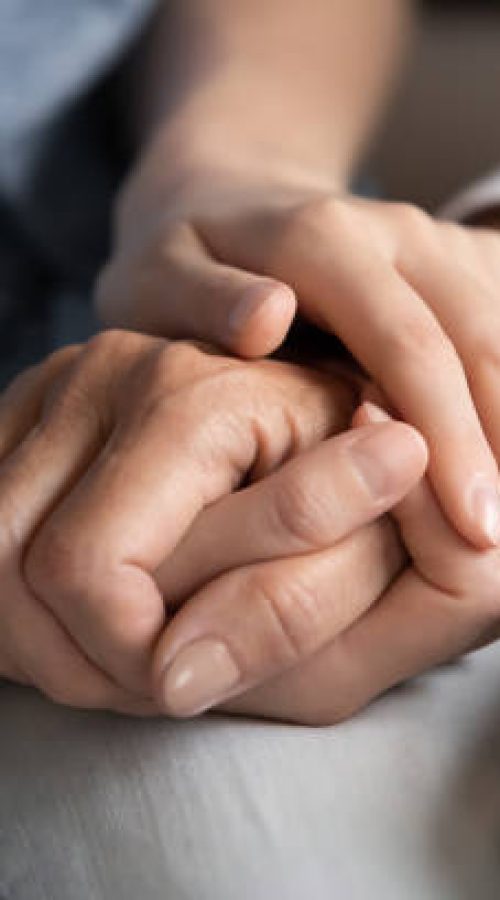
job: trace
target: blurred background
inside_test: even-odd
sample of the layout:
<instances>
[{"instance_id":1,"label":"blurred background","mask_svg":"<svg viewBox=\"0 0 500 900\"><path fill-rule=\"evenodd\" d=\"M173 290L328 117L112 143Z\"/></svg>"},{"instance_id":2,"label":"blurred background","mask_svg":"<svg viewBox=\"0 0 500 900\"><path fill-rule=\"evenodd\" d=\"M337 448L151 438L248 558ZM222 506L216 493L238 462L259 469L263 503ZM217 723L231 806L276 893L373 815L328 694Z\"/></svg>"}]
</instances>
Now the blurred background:
<instances>
[{"instance_id":1,"label":"blurred background","mask_svg":"<svg viewBox=\"0 0 500 900\"><path fill-rule=\"evenodd\" d=\"M373 154L370 169L377 173L386 194L397 199L408 199L432 209L469 181L488 170L500 166L500 0L470 0L464 3L453 0L436 0L422 4L423 15L413 54L400 90Z\"/></svg>"}]
</instances>

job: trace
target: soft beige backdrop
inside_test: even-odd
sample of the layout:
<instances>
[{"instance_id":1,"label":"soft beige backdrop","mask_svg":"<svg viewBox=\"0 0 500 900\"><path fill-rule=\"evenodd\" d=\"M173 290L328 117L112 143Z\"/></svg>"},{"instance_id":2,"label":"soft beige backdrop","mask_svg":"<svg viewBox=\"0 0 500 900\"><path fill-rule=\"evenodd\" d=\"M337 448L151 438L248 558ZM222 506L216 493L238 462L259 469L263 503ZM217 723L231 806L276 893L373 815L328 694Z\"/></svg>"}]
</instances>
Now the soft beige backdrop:
<instances>
[{"instance_id":1,"label":"soft beige backdrop","mask_svg":"<svg viewBox=\"0 0 500 900\"><path fill-rule=\"evenodd\" d=\"M474 13L471 2L471 12L444 12L426 16L415 46L414 56L375 153L373 159L374 170L379 173L385 190L391 197L409 199L432 209L468 181L487 170L500 165L500 2L496 11Z\"/></svg>"}]
</instances>

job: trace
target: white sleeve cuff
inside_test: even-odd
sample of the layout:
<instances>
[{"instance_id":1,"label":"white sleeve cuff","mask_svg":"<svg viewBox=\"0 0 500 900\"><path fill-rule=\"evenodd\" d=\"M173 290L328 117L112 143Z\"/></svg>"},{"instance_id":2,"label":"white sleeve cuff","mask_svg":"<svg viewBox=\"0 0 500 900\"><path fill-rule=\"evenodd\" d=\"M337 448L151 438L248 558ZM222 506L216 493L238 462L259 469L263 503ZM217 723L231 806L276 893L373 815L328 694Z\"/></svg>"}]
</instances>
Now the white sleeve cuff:
<instances>
[{"instance_id":1,"label":"white sleeve cuff","mask_svg":"<svg viewBox=\"0 0 500 900\"><path fill-rule=\"evenodd\" d=\"M455 196L438 210L438 218L463 222L478 214L489 210L500 205L500 169L477 181Z\"/></svg>"}]
</instances>

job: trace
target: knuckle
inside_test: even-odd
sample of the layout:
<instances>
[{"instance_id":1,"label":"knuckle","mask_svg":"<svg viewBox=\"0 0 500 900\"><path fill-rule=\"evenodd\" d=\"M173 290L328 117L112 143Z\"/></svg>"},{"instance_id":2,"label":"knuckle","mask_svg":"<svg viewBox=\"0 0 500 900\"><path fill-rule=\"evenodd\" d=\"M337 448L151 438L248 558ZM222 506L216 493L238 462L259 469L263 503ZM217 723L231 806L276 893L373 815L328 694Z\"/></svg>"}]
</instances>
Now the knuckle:
<instances>
[{"instance_id":1,"label":"knuckle","mask_svg":"<svg viewBox=\"0 0 500 900\"><path fill-rule=\"evenodd\" d=\"M102 403L102 379L110 376L117 359L126 359L128 351L137 343L138 337L128 332L117 330L108 330L93 337L82 347L73 349L72 365L64 373L64 377L57 380L45 397L44 410L45 417L49 414L58 413L61 418L68 417L71 421L75 416L79 418L86 413L92 418L106 405Z\"/></svg>"},{"instance_id":2,"label":"knuckle","mask_svg":"<svg viewBox=\"0 0 500 900\"><path fill-rule=\"evenodd\" d=\"M163 606L156 591L148 591L149 581L136 584L135 572L112 565L97 545L76 535L63 534L58 527L45 528L33 543L24 560L23 571L25 582L35 593L45 597L57 595L84 599L87 613L98 618L103 631L115 638L115 642L121 645L139 644L163 623L164 613ZM140 571L136 578L141 579Z\"/></svg>"},{"instance_id":3,"label":"knuckle","mask_svg":"<svg viewBox=\"0 0 500 900\"><path fill-rule=\"evenodd\" d=\"M64 409L81 413L87 410L90 416L97 419L105 431L120 405L121 400L128 413L134 407L142 393L143 382L140 378L140 369L164 341L134 332L118 329L108 329L91 338L85 346L80 358L71 375L56 396L52 398L52 405L56 402Z\"/></svg>"},{"instance_id":4,"label":"knuckle","mask_svg":"<svg viewBox=\"0 0 500 900\"><path fill-rule=\"evenodd\" d=\"M82 345L78 344L74 344L62 348L52 353L47 359L44 365L50 375L56 374L70 366L81 356L82 350Z\"/></svg>"},{"instance_id":5,"label":"knuckle","mask_svg":"<svg viewBox=\"0 0 500 900\"><path fill-rule=\"evenodd\" d=\"M167 397L179 396L187 411L195 408L201 415L200 421L205 421L218 412L223 404L226 409L230 407L229 398L233 399L236 410L247 393L252 379L251 366L207 352L205 348L187 341L176 341L160 349L152 361L148 379L152 398L160 403Z\"/></svg>"},{"instance_id":6,"label":"knuckle","mask_svg":"<svg viewBox=\"0 0 500 900\"><path fill-rule=\"evenodd\" d=\"M26 583L36 594L40 594L45 597L50 597L54 592L71 593L85 588L88 576L88 563L85 559L85 555L81 554L76 543L65 536L56 528L45 528L29 548L24 561L23 572Z\"/></svg>"},{"instance_id":7,"label":"knuckle","mask_svg":"<svg viewBox=\"0 0 500 900\"><path fill-rule=\"evenodd\" d=\"M221 403L228 410L240 408L245 399L249 409L256 405L257 397L262 395L262 391L265 386L261 374L250 363L219 360L219 363L211 366L204 379L201 388L201 392L208 400L209 396L220 398L219 407Z\"/></svg>"},{"instance_id":8,"label":"knuckle","mask_svg":"<svg viewBox=\"0 0 500 900\"><path fill-rule=\"evenodd\" d=\"M148 374L147 379L150 386L153 390L158 389L161 395L165 395L165 391L174 391L188 384L199 370L201 361L205 358L205 354L194 344L188 341L181 340L177 341L163 341L158 345L148 361Z\"/></svg>"},{"instance_id":9,"label":"knuckle","mask_svg":"<svg viewBox=\"0 0 500 900\"><path fill-rule=\"evenodd\" d=\"M411 365L423 370L432 369L434 372L439 365L449 367L458 365L459 361L454 346L450 339L437 323L426 316L417 316L409 317L390 332L384 339L384 346L385 358L387 367L407 368Z\"/></svg>"},{"instance_id":10,"label":"knuckle","mask_svg":"<svg viewBox=\"0 0 500 900\"><path fill-rule=\"evenodd\" d=\"M118 328L111 328L100 332L92 337L87 343L86 348L86 357L94 363L101 360L108 361L113 358L115 353L121 353L128 344L137 342L137 336L131 332L126 331Z\"/></svg>"},{"instance_id":11,"label":"knuckle","mask_svg":"<svg viewBox=\"0 0 500 900\"><path fill-rule=\"evenodd\" d=\"M31 366L25 369L19 374L15 378L10 384L7 390L0 398L0 403L6 403L11 402L12 396L18 392L22 392L24 389L32 387L41 379L44 384L47 382L50 384L53 380L71 366L81 353L81 345L69 345L50 354L43 362Z\"/></svg>"},{"instance_id":12,"label":"knuckle","mask_svg":"<svg viewBox=\"0 0 500 900\"><path fill-rule=\"evenodd\" d=\"M31 366L20 373L8 386L0 398L0 409L15 410L17 397L21 397L25 401L26 393L41 385L47 395L57 390L63 377L67 377L68 373L81 355L82 349L81 345L69 345L51 354L41 363Z\"/></svg>"},{"instance_id":13,"label":"knuckle","mask_svg":"<svg viewBox=\"0 0 500 900\"><path fill-rule=\"evenodd\" d=\"M477 365L478 369L488 368L492 368L496 369L500 368L500 322L491 317L480 319L472 326L472 332L469 336L471 351L470 355L474 363L471 369L471 377Z\"/></svg>"},{"instance_id":14,"label":"knuckle","mask_svg":"<svg viewBox=\"0 0 500 900\"><path fill-rule=\"evenodd\" d=\"M470 254L471 244L468 231L462 225L450 220L444 220L438 222L438 230L442 245L445 250L460 250Z\"/></svg>"},{"instance_id":15,"label":"knuckle","mask_svg":"<svg viewBox=\"0 0 500 900\"><path fill-rule=\"evenodd\" d=\"M163 220L161 229L156 232L151 241L148 250L148 258L157 263L170 265L182 260L186 249L192 245L193 241L193 233L190 225L186 222L182 220L168 218Z\"/></svg>"},{"instance_id":16,"label":"knuckle","mask_svg":"<svg viewBox=\"0 0 500 900\"><path fill-rule=\"evenodd\" d=\"M292 577L285 577L282 573L269 571L256 573L252 576L249 587L249 595L252 599L252 604L260 607L264 619L271 619L269 634L272 644L272 651L276 662L287 664L297 663L316 649L324 626L323 618L317 595L313 587L306 579L297 577L296 571Z\"/></svg>"},{"instance_id":17,"label":"knuckle","mask_svg":"<svg viewBox=\"0 0 500 900\"><path fill-rule=\"evenodd\" d=\"M43 371L43 367L35 365L25 369L14 378L0 395L0 408L8 410L12 409L12 404L18 393L22 393L25 389L30 388L39 378Z\"/></svg>"},{"instance_id":18,"label":"knuckle","mask_svg":"<svg viewBox=\"0 0 500 900\"><path fill-rule=\"evenodd\" d=\"M405 202L394 203L394 211L400 223L413 232L429 231L429 226L432 220L425 210L414 204Z\"/></svg>"},{"instance_id":19,"label":"knuckle","mask_svg":"<svg viewBox=\"0 0 500 900\"><path fill-rule=\"evenodd\" d=\"M101 428L101 422L97 406L93 398L88 381L82 374L75 371L74 375L67 380L54 384L51 390L46 393L38 424L39 438L45 437L48 443L54 441L54 433L53 428L56 423L59 429L65 429L68 433L77 424L83 421L88 428L89 434L93 432L95 427L99 432Z\"/></svg>"},{"instance_id":20,"label":"knuckle","mask_svg":"<svg viewBox=\"0 0 500 900\"><path fill-rule=\"evenodd\" d=\"M329 231L338 226L342 227L351 222L352 218L352 209L346 200L332 194L322 194L302 202L287 212L284 226L286 234L292 237L296 235L313 234L326 228Z\"/></svg>"},{"instance_id":21,"label":"knuckle","mask_svg":"<svg viewBox=\"0 0 500 900\"><path fill-rule=\"evenodd\" d=\"M311 484L311 472L306 472L302 467L296 466L292 472L278 480L275 491L272 511L278 528L305 550L322 546L331 538L331 496L328 505L319 497Z\"/></svg>"}]
</instances>

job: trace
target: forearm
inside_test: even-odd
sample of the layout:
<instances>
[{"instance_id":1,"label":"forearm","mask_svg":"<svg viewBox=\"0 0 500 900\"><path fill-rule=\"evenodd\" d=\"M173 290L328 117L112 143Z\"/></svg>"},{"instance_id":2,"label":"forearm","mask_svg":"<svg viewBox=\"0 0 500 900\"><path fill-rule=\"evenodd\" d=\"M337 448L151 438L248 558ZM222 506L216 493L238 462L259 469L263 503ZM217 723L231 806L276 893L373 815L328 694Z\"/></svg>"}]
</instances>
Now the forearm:
<instances>
[{"instance_id":1,"label":"forearm","mask_svg":"<svg viewBox=\"0 0 500 900\"><path fill-rule=\"evenodd\" d=\"M136 128L141 143L162 128L170 150L173 136L181 155L196 152L214 156L223 145L226 160L233 155L270 166L275 158L282 165L312 167L320 176L345 181L353 169L381 111L395 77L409 27L411 0L293 0L274 0L263 5L255 0L178 0L162 8L135 77L139 80Z\"/></svg>"}]
</instances>

